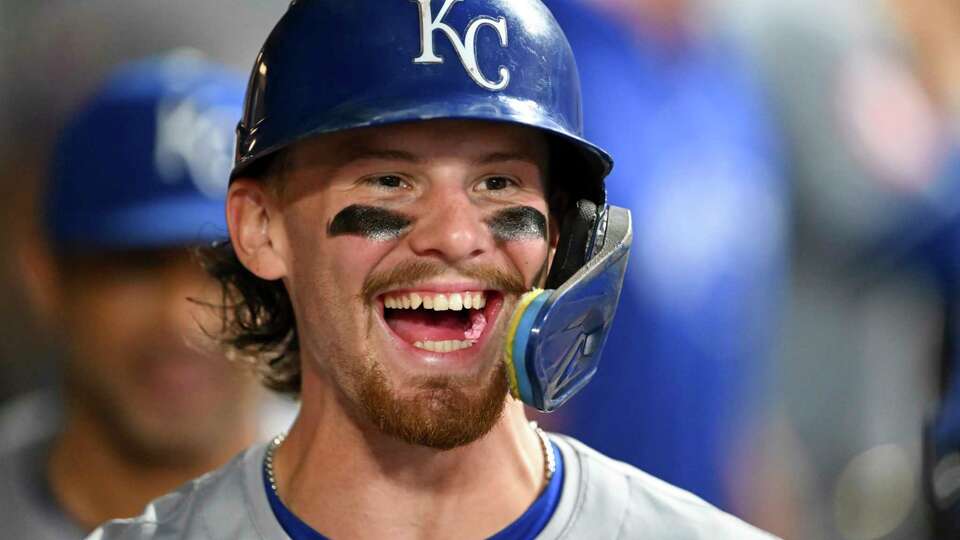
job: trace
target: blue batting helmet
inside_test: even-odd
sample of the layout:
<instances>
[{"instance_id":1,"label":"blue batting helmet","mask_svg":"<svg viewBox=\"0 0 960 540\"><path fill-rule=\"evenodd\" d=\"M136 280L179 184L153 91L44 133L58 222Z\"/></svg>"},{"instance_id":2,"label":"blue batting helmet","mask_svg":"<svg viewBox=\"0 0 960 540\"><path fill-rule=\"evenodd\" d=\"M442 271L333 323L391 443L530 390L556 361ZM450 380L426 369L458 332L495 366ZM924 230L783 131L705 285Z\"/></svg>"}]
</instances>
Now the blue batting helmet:
<instances>
[{"instance_id":1,"label":"blue batting helmet","mask_svg":"<svg viewBox=\"0 0 960 540\"><path fill-rule=\"evenodd\" d=\"M252 70L243 119L238 128L234 177L247 171L255 163L294 142L309 136L354 128L432 119L470 119L516 123L544 130L569 147L574 156L563 170L573 170L590 200L604 202L602 181L613 165L605 151L583 139L580 85L574 57L566 37L547 8L537 0L449 0L373 1L295 0L267 39Z\"/></svg>"},{"instance_id":2,"label":"blue batting helmet","mask_svg":"<svg viewBox=\"0 0 960 540\"><path fill-rule=\"evenodd\" d=\"M56 147L45 207L48 236L57 250L154 248L202 243L227 237L223 205L232 161L233 129L243 106L243 76L203 59L199 52L182 51L126 64L115 71L63 131Z\"/></svg>"}]
</instances>

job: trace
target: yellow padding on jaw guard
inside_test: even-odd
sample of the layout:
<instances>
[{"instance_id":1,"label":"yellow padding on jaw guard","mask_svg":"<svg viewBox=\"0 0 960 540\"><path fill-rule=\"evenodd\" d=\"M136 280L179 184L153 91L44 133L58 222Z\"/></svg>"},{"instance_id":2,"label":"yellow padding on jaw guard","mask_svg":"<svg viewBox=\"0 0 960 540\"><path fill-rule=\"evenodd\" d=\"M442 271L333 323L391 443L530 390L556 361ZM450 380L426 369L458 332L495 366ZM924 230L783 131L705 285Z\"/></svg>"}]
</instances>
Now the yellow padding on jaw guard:
<instances>
[{"instance_id":1,"label":"yellow padding on jaw guard","mask_svg":"<svg viewBox=\"0 0 960 540\"><path fill-rule=\"evenodd\" d=\"M519 300L508 327L508 332L506 342L506 351L505 362L507 366L507 372L511 396L517 399L521 399L518 385L516 368L513 357L513 350L517 329L524 313L530 304L544 290L539 288L535 288L523 294Z\"/></svg>"}]
</instances>

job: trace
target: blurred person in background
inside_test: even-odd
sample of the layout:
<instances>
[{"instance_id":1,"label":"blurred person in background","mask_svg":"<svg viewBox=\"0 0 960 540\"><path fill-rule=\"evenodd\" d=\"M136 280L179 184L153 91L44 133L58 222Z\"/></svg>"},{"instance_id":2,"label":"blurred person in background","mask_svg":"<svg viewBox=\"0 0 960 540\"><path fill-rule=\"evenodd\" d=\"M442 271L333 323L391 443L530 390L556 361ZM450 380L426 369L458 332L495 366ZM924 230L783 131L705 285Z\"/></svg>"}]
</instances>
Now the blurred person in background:
<instances>
[{"instance_id":1,"label":"blurred person in background","mask_svg":"<svg viewBox=\"0 0 960 540\"><path fill-rule=\"evenodd\" d=\"M0 93L4 107L0 108L0 213L5 217L0 232L0 253L15 253L21 245L40 241L44 235L36 222L39 188L44 182L54 139L71 114L79 108L83 99L92 94L112 69L120 64L186 46L199 50L215 60L245 72L271 22L288 6L290 0L166 0L160 3L149 0L107 0L23 2L19 0L0 0ZM0 308L0 338L0 401L24 392L57 384L61 353L42 323L19 308L28 302L15 256L0 257Z\"/></svg>"},{"instance_id":2,"label":"blurred person in background","mask_svg":"<svg viewBox=\"0 0 960 540\"><path fill-rule=\"evenodd\" d=\"M555 0L549 5L571 41L582 77L586 134L611 148L618 159L609 188L610 197L634 210L636 239L620 306L599 371L591 384L555 417L541 420L577 436L597 448L689 490L726 509L764 523L764 527L787 536L791 528L780 507L788 507L789 484L763 490L768 513L782 514L774 518L749 508L761 483L770 482L755 462L745 469L772 409L773 349L779 336L785 269L788 195L779 128L754 64L696 3L683 0Z\"/></svg>"},{"instance_id":3,"label":"blurred person in background","mask_svg":"<svg viewBox=\"0 0 960 540\"><path fill-rule=\"evenodd\" d=\"M908 269L932 275L942 297L943 335L940 358L934 375L938 383L933 392L936 400L929 413L925 434L923 482L929 505L933 538L960 538L960 403L960 271L960 11L956 2L948 0L890 0L890 7L910 51L913 70L936 115L940 147L932 181L941 186L942 200L930 201L924 197L905 217L903 226L890 235L906 244L901 250L911 255L903 259L919 264L907 265Z\"/></svg>"},{"instance_id":4,"label":"blurred person in background","mask_svg":"<svg viewBox=\"0 0 960 540\"><path fill-rule=\"evenodd\" d=\"M208 470L214 469L258 437L258 393L253 376L225 359L200 328L213 329L215 316L203 302L220 302L217 286L192 257L188 247L222 239L226 233L222 207L232 158L233 127L242 105L244 78L193 53L181 52L126 65L116 71L62 132L53 158L51 180L44 206L47 246L33 245L24 256L32 296L68 352L62 370L62 401L50 392L35 394L7 405L0 422L0 498L4 537L40 539L78 538L106 519L137 514L147 501Z\"/></svg>"},{"instance_id":5,"label":"blurred person in background","mask_svg":"<svg viewBox=\"0 0 960 540\"><path fill-rule=\"evenodd\" d=\"M725 0L712 2L737 30L763 67L788 134L795 214L791 300L782 376L785 412L798 437L794 459L780 459L780 467L794 470L805 492L804 537L885 540L925 538L932 534L923 497L921 428L937 377L934 367L942 350L951 350L956 342L957 218L960 202L957 172L960 13L952 0L891 0L871 3L810 0L787 3L764 0ZM941 409L934 433L940 438L940 458L950 456L950 398ZM954 538L955 534L943 533L935 537Z\"/></svg>"},{"instance_id":6,"label":"blurred person in background","mask_svg":"<svg viewBox=\"0 0 960 540\"><path fill-rule=\"evenodd\" d=\"M934 538L960 538L960 435L960 337L960 246L960 215L953 216L930 233L930 217L936 213L923 213L914 223L925 223L924 237L911 250L905 270L933 277L943 297L943 340L935 373L937 383L924 431L923 482L930 511L931 524ZM951 166L944 174L955 186L960 187L960 151L956 151ZM907 231L918 232L913 226ZM960 189L955 196L960 197Z\"/></svg>"}]
</instances>

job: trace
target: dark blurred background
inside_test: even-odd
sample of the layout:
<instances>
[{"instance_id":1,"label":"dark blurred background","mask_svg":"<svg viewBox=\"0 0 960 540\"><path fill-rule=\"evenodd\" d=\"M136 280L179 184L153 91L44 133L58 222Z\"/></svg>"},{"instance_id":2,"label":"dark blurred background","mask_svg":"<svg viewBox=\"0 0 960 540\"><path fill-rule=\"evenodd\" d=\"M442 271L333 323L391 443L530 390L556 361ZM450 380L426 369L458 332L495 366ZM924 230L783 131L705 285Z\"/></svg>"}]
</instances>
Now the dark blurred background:
<instances>
[{"instance_id":1,"label":"dark blurred background","mask_svg":"<svg viewBox=\"0 0 960 540\"><path fill-rule=\"evenodd\" d=\"M546 0L572 41L582 75L587 136L607 148L618 162L608 184L611 201L634 211L635 243L624 297L600 372L594 382L564 410L541 421L682 487L783 537L864 540L933 538L933 513L924 496L923 422L930 419L947 446L959 426L948 418L957 329L956 286L960 281L960 152L960 7L955 0ZM49 326L26 247L42 242L38 208L55 134L105 75L120 62L187 46L247 73L265 36L286 7L285 0L0 1L0 337L0 400L9 401L37 389L58 387L61 345Z\"/></svg>"}]
</instances>

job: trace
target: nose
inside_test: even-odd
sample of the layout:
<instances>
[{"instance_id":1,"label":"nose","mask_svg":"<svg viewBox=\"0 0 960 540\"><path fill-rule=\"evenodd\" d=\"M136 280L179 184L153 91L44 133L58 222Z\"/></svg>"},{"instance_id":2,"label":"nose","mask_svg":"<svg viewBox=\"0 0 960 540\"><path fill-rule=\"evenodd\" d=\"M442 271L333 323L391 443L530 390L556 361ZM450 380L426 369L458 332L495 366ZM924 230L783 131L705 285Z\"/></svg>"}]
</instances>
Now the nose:
<instances>
[{"instance_id":1,"label":"nose","mask_svg":"<svg viewBox=\"0 0 960 540\"><path fill-rule=\"evenodd\" d=\"M418 219L408 238L410 247L418 256L438 258L451 264L474 259L490 252L494 245L492 235L483 221L482 211L470 198L467 193L455 188L446 188L424 201L425 210Z\"/></svg>"}]
</instances>

